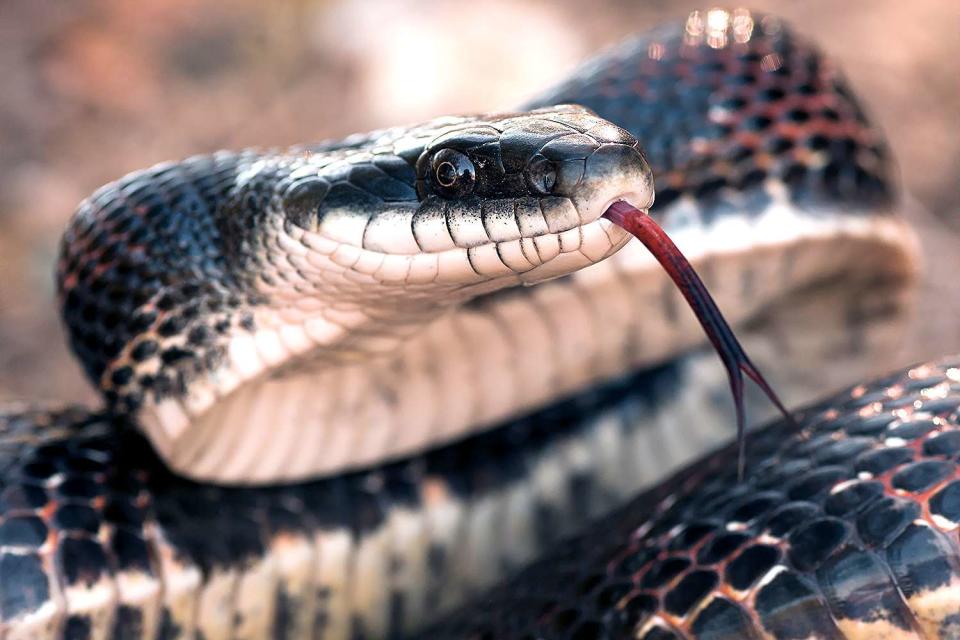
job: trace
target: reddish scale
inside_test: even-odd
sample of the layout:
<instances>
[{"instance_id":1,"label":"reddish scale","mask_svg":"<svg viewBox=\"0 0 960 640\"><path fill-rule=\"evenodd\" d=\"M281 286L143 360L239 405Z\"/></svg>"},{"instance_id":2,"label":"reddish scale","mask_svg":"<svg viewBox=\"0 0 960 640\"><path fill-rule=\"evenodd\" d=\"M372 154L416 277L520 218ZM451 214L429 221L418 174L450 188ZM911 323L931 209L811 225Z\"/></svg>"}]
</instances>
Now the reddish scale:
<instances>
[{"instance_id":1,"label":"reddish scale","mask_svg":"<svg viewBox=\"0 0 960 640\"><path fill-rule=\"evenodd\" d=\"M687 568L673 576L671 580L655 591L636 591L635 596L649 596L662 603L670 590L682 584L687 576L706 567L712 567L720 577L726 575L729 566L752 545L743 544L727 557L716 562L704 564L699 557L703 549L717 540L714 533L700 539L683 553L660 553L655 560L648 562L636 576L637 583L641 583L645 574L653 567L670 558L684 558L690 563ZM931 516L929 506L930 499L951 482L960 478L960 468L955 467L952 473L922 492L909 492L893 488L892 478L902 471L902 465L898 465L873 478L882 482L887 495L909 498L923 505L923 518L942 531L950 531L954 529L939 527ZM746 590L736 590L727 582L722 582L710 593L715 597L723 597L730 603L739 603L746 606L739 609L739 613L749 619L756 629L762 629L763 625L756 608L757 590L754 583ZM668 624L679 633L695 635L693 624L695 615L676 616L662 611L657 611L657 618ZM912 440L908 446L920 455L926 439L943 432L942 428L927 433ZM785 538L775 542L767 541L766 545L780 549L780 558L787 558L791 547ZM661 539L652 543L666 546L673 536L665 533ZM704 595L698 602L705 603L709 595ZM690 614L699 612L694 606ZM651 621L648 625L660 624ZM946 423L942 423L941 427L947 427ZM901 417L905 411L901 409Z\"/></svg>"},{"instance_id":2,"label":"reddish scale","mask_svg":"<svg viewBox=\"0 0 960 640\"><path fill-rule=\"evenodd\" d=\"M580 624L601 624L610 637L654 637L669 632L678 637L706 637L725 629L728 637L749 637L761 631L777 637L839 636L842 624L866 624L879 634L887 629L916 629L918 624L905 599L943 584L938 576L955 572L951 563L960 558L956 525L936 516L939 510L960 519L960 476L955 458L960 451L960 385L947 381L960 374L947 365L917 370L831 399L829 407L809 409L798 416L802 431L780 424L751 436L747 482L738 484L729 466L737 453L732 447L698 462L583 537L565 555L549 558L529 574L529 584L516 593L554 592L550 611L565 611ZM484 627L500 619L495 603L473 612L476 628L499 629L497 638L554 628L550 612L543 614L540 628L504 622L504 626ZM577 575L589 575L592 594L616 584L616 601L591 610L593 600L567 593L563 584L578 581ZM511 611L519 600L507 590L491 598ZM561 630L545 636L569 638L572 627ZM811 502L794 502L786 496L793 491ZM891 447L890 437L903 438L903 446ZM876 469L872 478L857 475L867 469ZM595 578L596 567L604 567L602 582ZM915 519L921 518L932 526L917 527ZM434 633L431 638L464 637ZM563 573L563 579L551 573L553 566Z\"/></svg>"},{"instance_id":3,"label":"reddish scale","mask_svg":"<svg viewBox=\"0 0 960 640\"><path fill-rule=\"evenodd\" d=\"M658 213L679 194L690 193L696 197L713 197L720 188L728 186L740 191L757 187L768 177L792 183L792 197L839 198L854 210L866 203L889 203L890 192L883 184L890 172L889 162L874 150L882 147L881 135L866 122L837 69L806 42L778 23L757 21L747 42L728 40L726 45L715 48L696 37L684 39L682 31L655 33L609 63L598 78L587 73L564 86L554 96L539 103L578 102L625 127L644 141L657 179L658 203L653 209ZM670 104L669 110L658 112L657 104ZM672 124L679 119L685 124L678 129Z\"/></svg>"},{"instance_id":4,"label":"reddish scale","mask_svg":"<svg viewBox=\"0 0 960 640\"><path fill-rule=\"evenodd\" d=\"M921 506L922 518L940 531L947 532L955 530L955 526L945 526L934 518L930 510L930 502L932 498L951 482L960 479L960 468L955 464L951 473L921 491L909 491L894 486L894 479L903 469L903 465L897 465L870 479L883 484L885 495L901 498L907 498ZM932 436L944 433L946 428L956 432L956 427L941 421L939 428L905 443L902 447L914 451L914 460L923 460L927 457L924 453L924 447L926 443ZM915 462L909 464L919 464Z\"/></svg>"}]
</instances>

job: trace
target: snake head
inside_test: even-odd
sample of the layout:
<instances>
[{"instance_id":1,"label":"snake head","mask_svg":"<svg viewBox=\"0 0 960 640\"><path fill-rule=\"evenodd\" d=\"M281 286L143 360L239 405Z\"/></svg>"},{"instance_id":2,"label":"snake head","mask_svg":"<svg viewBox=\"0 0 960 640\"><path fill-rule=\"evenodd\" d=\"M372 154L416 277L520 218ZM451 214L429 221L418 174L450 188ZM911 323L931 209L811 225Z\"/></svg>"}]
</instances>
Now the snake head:
<instances>
[{"instance_id":1,"label":"snake head","mask_svg":"<svg viewBox=\"0 0 960 640\"><path fill-rule=\"evenodd\" d=\"M582 107L567 104L523 113L443 118L419 126L390 130L344 143L339 149L306 156L285 186L281 209L297 241L311 243L344 269L363 272L366 291L377 285L383 294L405 297L412 288L429 287L448 303L509 284L534 282L570 272L607 257L625 243L627 235L600 217L610 203L621 198L644 210L653 200L652 174L633 136ZM336 266L316 275L324 277L338 270Z\"/></svg>"},{"instance_id":2,"label":"snake head","mask_svg":"<svg viewBox=\"0 0 960 640\"><path fill-rule=\"evenodd\" d=\"M440 118L420 125L377 132L294 154L264 157L240 173L220 221L225 258L264 302L258 305L256 325L303 323L326 360L387 351L445 311L480 295L517 284L530 284L573 272L607 257L623 246L630 236L602 216L610 204L622 199L643 210L653 202L653 176L634 136L580 106L562 105L528 112ZM272 192L262 182L273 180Z\"/></svg>"},{"instance_id":3,"label":"snake head","mask_svg":"<svg viewBox=\"0 0 960 640\"><path fill-rule=\"evenodd\" d=\"M605 257L623 245L624 237L599 218L615 199L632 199L641 208L649 207L653 199L652 176L635 138L624 130L601 119L587 109L572 105L543 109L527 113L468 120L433 138L425 145L416 163L418 203L411 230L416 247L425 252L465 251L471 267L480 274L516 275L526 283L565 273Z\"/></svg>"},{"instance_id":4,"label":"snake head","mask_svg":"<svg viewBox=\"0 0 960 640\"><path fill-rule=\"evenodd\" d=\"M274 441L296 443L300 435L347 428L355 435L396 422L397 416L369 415L372 403L339 388L350 379L353 388L384 387L383 354L394 354L448 311L472 299L512 285L532 283L573 272L608 257L627 242L629 235L601 216L612 202L624 200L643 210L653 202L652 174L633 136L579 106L559 106L518 113L442 118L427 123L347 138L343 141L276 152L224 152L156 166L105 186L80 206L64 237L58 277L63 313L75 351L113 410L133 415L171 466L186 475L224 481L265 481L333 472L369 460L328 446L299 465L261 463L265 420L298 436L269 436ZM255 409L292 411L285 417L259 415ZM386 395L408 393L401 385L389 385ZM404 429L426 433L406 418ZM395 454L415 447L408 444L386 451Z\"/></svg>"}]
</instances>

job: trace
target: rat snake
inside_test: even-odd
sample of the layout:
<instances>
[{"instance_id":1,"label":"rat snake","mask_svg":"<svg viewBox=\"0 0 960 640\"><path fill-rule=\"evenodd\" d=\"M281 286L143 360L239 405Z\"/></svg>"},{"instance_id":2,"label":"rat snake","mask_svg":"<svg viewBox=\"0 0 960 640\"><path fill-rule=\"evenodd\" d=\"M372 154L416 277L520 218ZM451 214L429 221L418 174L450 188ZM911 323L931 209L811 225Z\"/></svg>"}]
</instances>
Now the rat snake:
<instances>
[{"instance_id":1,"label":"rat snake","mask_svg":"<svg viewBox=\"0 0 960 640\"><path fill-rule=\"evenodd\" d=\"M617 199L648 209L695 259L735 323L749 325L780 309L787 322L803 314L786 303L833 285L844 336L861 335L868 316L883 316L915 271L912 233L900 218L889 150L832 63L775 17L711 9L624 43L582 66L566 81L513 113L455 117L292 149L223 152L156 166L105 186L83 203L65 231L57 279L70 344L105 400L104 409L12 407L0 415L0 638L396 638L421 631L427 638L948 637L959 633L956 482L958 370L950 361L926 365L850 391L799 413L797 425L774 424L748 438L746 480L738 484L733 449L722 449L621 507L629 497L731 434L701 355L681 356L700 344L699 333L650 259L600 214ZM865 313L859 293L880 288L883 305ZM540 555L544 558L488 594L483 591ZM857 343L835 361L868 354L871 346ZM612 510L583 533L557 546L553 543ZM817 372L819 392L831 375Z\"/></svg>"}]
</instances>

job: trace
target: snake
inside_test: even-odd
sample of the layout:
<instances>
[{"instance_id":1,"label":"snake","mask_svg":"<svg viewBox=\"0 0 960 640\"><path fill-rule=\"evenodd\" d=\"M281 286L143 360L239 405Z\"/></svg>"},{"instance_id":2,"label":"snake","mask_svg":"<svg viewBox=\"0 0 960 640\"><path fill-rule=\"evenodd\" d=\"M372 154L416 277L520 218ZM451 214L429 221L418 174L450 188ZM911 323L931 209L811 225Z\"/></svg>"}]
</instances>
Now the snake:
<instances>
[{"instance_id":1,"label":"snake","mask_svg":"<svg viewBox=\"0 0 960 640\"><path fill-rule=\"evenodd\" d=\"M71 348L104 401L100 408L24 404L0 409L0 638L566 638L960 638L960 471L960 361L948 359L912 367L820 400L747 435L742 479L731 435L698 329L652 258L603 213L618 201L649 212L691 256L734 325L748 327L770 312L834 282L841 290L836 307L848 333L860 338L866 317L850 302L871 286L911 283L918 269L914 235L904 220L892 153L834 62L777 17L743 10L710 9L627 40L575 69L564 81L510 112L447 117L293 148L223 151L154 166L107 184L80 205L64 232L57 269L58 301Z\"/></svg>"}]
</instances>

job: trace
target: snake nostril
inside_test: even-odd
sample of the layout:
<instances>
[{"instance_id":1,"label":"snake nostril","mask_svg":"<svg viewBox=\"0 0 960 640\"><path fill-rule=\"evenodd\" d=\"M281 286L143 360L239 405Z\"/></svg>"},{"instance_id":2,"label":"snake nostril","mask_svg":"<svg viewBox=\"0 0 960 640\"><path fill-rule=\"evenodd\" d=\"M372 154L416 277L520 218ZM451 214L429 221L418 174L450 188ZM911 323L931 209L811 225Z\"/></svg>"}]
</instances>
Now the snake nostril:
<instances>
[{"instance_id":1,"label":"snake nostril","mask_svg":"<svg viewBox=\"0 0 960 640\"><path fill-rule=\"evenodd\" d=\"M546 195L552 193L557 184L558 174L556 166L552 161L542 155L538 155L533 158L529 164L525 173L528 185L535 194Z\"/></svg>"}]
</instances>

